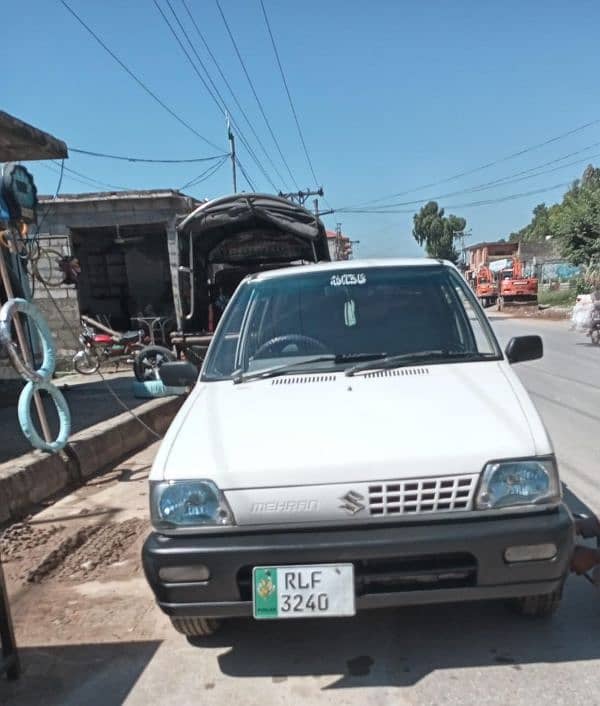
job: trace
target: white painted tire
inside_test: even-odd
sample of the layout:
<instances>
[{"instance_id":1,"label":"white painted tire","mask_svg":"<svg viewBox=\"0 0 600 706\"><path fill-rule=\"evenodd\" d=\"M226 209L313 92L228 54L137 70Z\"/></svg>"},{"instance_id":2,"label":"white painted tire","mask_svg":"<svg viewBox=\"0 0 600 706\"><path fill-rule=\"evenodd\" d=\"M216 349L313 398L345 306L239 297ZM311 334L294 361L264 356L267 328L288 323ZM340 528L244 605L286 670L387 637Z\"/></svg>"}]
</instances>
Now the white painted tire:
<instances>
[{"instance_id":1,"label":"white painted tire","mask_svg":"<svg viewBox=\"0 0 600 706\"><path fill-rule=\"evenodd\" d=\"M134 379L133 386L133 393L136 398L147 398L147 399L164 397L169 396L185 394L187 388L173 387L166 387L161 380L154 380L143 382Z\"/></svg>"}]
</instances>

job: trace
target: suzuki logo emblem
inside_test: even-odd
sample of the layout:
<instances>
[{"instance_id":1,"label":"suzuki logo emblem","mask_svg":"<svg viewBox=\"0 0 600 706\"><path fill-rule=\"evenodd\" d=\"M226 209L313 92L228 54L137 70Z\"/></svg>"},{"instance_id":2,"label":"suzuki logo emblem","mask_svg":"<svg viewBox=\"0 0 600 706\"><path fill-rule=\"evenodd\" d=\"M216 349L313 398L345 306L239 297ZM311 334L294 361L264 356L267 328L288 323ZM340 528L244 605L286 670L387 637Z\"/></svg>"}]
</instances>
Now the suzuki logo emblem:
<instances>
[{"instance_id":1,"label":"suzuki logo emblem","mask_svg":"<svg viewBox=\"0 0 600 706\"><path fill-rule=\"evenodd\" d=\"M364 496L357 492L351 490L339 499L343 502L339 507L344 510L350 515L354 515L365 509L364 500Z\"/></svg>"}]
</instances>

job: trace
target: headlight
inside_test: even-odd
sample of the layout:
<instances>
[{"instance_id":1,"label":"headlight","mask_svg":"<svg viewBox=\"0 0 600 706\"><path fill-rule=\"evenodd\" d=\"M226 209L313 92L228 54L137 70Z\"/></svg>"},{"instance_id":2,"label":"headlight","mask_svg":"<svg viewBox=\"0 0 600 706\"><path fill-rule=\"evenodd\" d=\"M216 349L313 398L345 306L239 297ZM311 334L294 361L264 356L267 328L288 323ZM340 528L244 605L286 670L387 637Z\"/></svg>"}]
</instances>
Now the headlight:
<instances>
[{"instance_id":1,"label":"headlight","mask_svg":"<svg viewBox=\"0 0 600 706\"><path fill-rule=\"evenodd\" d=\"M150 505L152 524L157 529L169 529L220 526L235 524L233 516L223 494L212 481L179 481L155 482L151 484L150 495Z\"/></svg>"},{"instance_id":2,"label":"headlight","mask_svg":"<svg viewBox=\"0 0 600 706\"><path fill-rule=\"evenodd\" d=\"M561 491L555 460L551 458L505 461L490 463L485 467L476 500L476 508L480 510L502 508L523 505L555 504L560 501Z\"/></svg>"}]
</instances>

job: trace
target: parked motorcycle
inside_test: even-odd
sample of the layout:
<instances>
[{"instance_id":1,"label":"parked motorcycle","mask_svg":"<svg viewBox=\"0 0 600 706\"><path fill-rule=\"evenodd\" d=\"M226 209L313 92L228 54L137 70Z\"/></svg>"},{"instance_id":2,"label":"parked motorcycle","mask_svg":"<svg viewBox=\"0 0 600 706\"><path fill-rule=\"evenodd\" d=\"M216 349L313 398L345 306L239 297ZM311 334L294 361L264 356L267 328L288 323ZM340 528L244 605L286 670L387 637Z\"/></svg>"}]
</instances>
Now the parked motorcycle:
<instances>
[{"instance_id":1,"label":"parked motorcycle","mask_svg":"<svg viewBox=\"0 0 600 706\"><path fill-rule=\"evenodd\" d=\"M115 372L121 362L132 365L136 379L142 382L159 379L159 368L165 362L175 360L175 355L169 350L159 345L146 345L144 338L144 332L140 330L121 333L116 332L108 333L105 327L98 325L102 332L94 331L92 320L88 316L83 320L79 341L82 347L73 357L73 365L76 371L85 375L95 374L103 363L110 362L115 362Z\"/></svg>"}]
</instances>

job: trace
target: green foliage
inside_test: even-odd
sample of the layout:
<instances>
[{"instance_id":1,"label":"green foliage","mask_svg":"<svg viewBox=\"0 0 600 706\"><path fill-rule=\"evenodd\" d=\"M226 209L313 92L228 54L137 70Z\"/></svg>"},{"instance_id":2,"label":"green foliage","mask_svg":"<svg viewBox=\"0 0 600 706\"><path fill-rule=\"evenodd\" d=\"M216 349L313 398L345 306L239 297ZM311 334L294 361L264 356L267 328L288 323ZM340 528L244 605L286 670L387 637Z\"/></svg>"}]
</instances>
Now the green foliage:
<instances>
[{"instance_id":1,"label":"green foliage","mask_svg":"<svg viewBox=\"0 0 600 706\"><path fill-rule=\"evenodd\" d=\"M419 245L424 246L429 257L445 259L455 263L458 259L458 253L454 245L456 238L466 229L466 219L453 215L445 216L444 209L439 207L435 201L430 201L413 217L413 236Z\"/></svg>"},{"instance_id":2,"label":"green foliage","mask_svg":"<svg viewBox=\"0 0 600 706\"><path fill-rule=\"evenodd\" d=\"M564 195L562 201L549 207L542 203L534 208L531 222L520 230L510 235L510 241L544 241L550 236L559 246L562 256L576 265L584 265L597 270L600 262L600 169L589 165L585 170L580 180L576 180L571 187Z\"/></svg>"},{"instance_id":3,"label":"green foliage","mask_svg":"<svg viewBox=\"0 0 600 706\"><path fill-rule=\"evenodd\" d=\"M552 219L552 227L553 235L559 239L563 255L574 264L589 264L600 260L600 170L589 166L585 171L580 181L576 181L564 197Z\"/></svg>"},{"instance_id":4,"label":"green foliage","mask_svg":"<svg viewBox=\"0 0 600 706\"><path fill-rule=\"evenodd\" d=\"M543 203L536 206L533 210L533 217L531 222L519 231L510 234L509 240L512 242L516 241L537 242L546 240L547 236L552 235L550 223L555 205L549 208Z\"/></svg>"},{"instance_id":5,"label":"green foliage","mask_svg":"<svg viewBox=\"0 0 600 706\"><path fill-rule=\"evenodd\" d=\"M538 297L538 303L543 306L571 306L575 304L577 293L575 289L569 288L570 289L552 290L540 290Z\"/></svg>"},{"instance_id":6,"label":"green foliage","mask_svg":"<svg viewBox=\"0 0 600 706\"><path fill-rule=\"evenodd\" d=\"M571 187L564 195L562 201L549 207L542 203L534 208L531 222L520 230L510 235L510 241L543 241L550 237L558 245L563 257L576 265L585 265L590 272L585 276L588 283L592 277L592 273L597 273L600 268L600 169L589 165L585 170L580 180L576 180ZM600 276L595 274L593 278L600 281Z\"/></svg>"}]
</instances>

